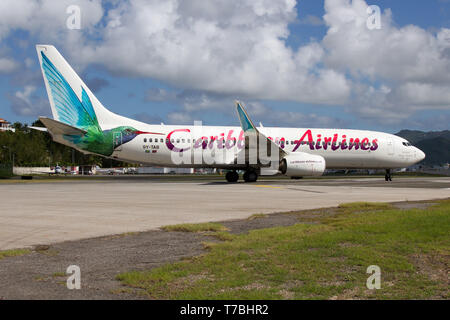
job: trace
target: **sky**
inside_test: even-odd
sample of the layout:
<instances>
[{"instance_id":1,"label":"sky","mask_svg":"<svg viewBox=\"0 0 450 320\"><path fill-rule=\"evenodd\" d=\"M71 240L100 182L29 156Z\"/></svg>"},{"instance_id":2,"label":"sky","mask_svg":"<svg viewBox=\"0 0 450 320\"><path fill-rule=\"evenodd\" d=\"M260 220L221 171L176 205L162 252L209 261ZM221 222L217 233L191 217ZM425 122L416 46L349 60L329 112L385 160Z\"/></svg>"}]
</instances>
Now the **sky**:
<instances>
[{"instance_id":1,"label":"sky","mask_svg":"<svg viewBox=\"0 0 450 320\"><path fill-rule=\"evenodd\" d=\"M51 112L35 49L36 44L53 44L78 73L104 106L116 113L152 124L192 124L195 119L207 125L239 125L233 102L238 99L243 102L254 122L269 126L369 129L395 133L403 128L428 131L449 129L450 117L450 0L413 1L407 0L243 0L239 1L215 0L1 0L0 8L0 117L15 122L32 123L39 116L49 116ZM378 6L380 15L367 8L374 5Z\"/></svg>"}]
</instances>

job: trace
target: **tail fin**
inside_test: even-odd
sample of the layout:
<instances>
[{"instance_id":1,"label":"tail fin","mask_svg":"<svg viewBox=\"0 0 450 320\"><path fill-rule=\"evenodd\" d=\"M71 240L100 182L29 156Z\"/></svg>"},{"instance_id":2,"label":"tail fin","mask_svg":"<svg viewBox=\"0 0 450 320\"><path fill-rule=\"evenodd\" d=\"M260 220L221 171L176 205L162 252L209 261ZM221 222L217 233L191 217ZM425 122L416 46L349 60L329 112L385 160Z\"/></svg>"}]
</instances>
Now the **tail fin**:
<instances>
[{"instance_id":1,"label":"tail fin","mask_svg":"<svg viewBox=\"0 0 450 320\"><path fill-rule=\"evenodd\" d=\"M102 124L108 121L112 114L97 99L86 85L62 56L55 47L48 45L37 45L36 47L42 72L54 119L70 126L86 130L93 126L101 130Z\"/></svg>"}]
</instances>

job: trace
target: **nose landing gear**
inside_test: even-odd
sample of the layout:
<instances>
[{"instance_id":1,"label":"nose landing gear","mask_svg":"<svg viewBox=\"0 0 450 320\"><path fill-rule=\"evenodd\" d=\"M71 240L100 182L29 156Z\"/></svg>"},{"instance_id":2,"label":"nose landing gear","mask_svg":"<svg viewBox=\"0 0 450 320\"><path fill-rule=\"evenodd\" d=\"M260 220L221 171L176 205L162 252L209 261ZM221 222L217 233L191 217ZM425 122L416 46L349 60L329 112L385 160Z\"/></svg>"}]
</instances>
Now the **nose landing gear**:
<instances>
[{"instance_id":1,"label":"nose landing gear","mask_svg":"<svg viewBox=\"0 0 450 320\"><path fill-rule=\"evenodd\" d=\"M386 169L385 180L386 181L392 181L392 174L390 169Z\"/></svg>"}]
</instances>

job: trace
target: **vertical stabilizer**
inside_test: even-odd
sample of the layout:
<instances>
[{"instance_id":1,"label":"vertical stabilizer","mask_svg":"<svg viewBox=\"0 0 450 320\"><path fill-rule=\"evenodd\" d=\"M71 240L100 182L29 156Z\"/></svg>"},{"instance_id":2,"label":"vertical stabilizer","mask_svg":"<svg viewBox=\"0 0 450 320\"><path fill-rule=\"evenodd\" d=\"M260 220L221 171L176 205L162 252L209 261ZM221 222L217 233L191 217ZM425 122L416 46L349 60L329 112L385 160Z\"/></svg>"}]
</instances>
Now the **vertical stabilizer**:
<instances>
[{"instance_id":1,"label":"vertical stabilizer","mask_svg":"<svg viewBox=\"0 0 450 320\"><path fill-rule=\"evenodd\" d=\"M99 101L54 46L48 45L37 45L36 47L42 72L54 119L74 127L86 129L93 126L105 129L113 120L115 115L106 109Z\"/></svg>"}]
</instances>

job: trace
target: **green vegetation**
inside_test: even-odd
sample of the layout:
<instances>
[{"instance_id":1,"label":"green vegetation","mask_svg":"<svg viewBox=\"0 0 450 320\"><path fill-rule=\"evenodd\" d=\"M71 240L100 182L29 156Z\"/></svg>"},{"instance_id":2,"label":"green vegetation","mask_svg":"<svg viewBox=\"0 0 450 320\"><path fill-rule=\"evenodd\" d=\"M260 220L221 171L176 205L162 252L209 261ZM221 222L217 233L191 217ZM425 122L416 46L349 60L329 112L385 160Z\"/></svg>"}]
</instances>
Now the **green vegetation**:
<instances>
[{"instance_id":1,"label":"green vegetation","mask_svg":"<svg viewBox=\"0 0 450 320\"><path fill-rule=\"evenodd\" d=\"M4 178L8 178L13 176L13 169L11 164L1 164L0 162L0 179Z\"/></svg>"},{"instance_id":2,"label":"green vegetation","mask_svg":"<svg viewBox=\"0 0 450 320\"><path fill-rule=\"evenodd\" d=\"M65 277L66 275L66 273L64 272L56 272L52 274L52 277L56 278L59 277Z\"/></svg>"},{"instance_id":3,"label":"green vegetation","mask_svg":"<svg viewBox=\"0 0 450 320\"><path fill-rule=\"evenodd\" d=\"M89 155L85 155L69 147L53 142L49 134L31 129L26 125L17 122L13 124L17 132L7 131L0 131L0 165L11 164L13 161L15 166L50 166L59 165L63 166L88 164L91 165L96 164L103 167L120 166L128 166L128 164L97 156ZM42 126L41 121L36 121L32 126ZM2 172L0 171L0 177Z\"/></svg>"},{"instance_id":4,"label":"green vegetation","mask_svg":"<svg viewBox=\"0 0 450 320\"><path fill-rule=\"evenodd\" d=\"M0 260L7 257L12 257L19 256L27 254L31 252L31 250L27 249L13 249L15 250L10 250L0 251Z\"/></svg>"},{"instance_id":5,"label":"green vegetation","mask_svg":"<svg viewBox=\"0 0 450 320\"><path fill-rule=\"evenodd\" d=\"M259 218L263 218L267 216L266 214L261 214L262 213L258 214L254 214L247 218L249 220L254 220Z\"/></svg>"},{"instance_id":6,"label":"green vegetation","mask_svg":"<svg viewBox=\"0 0 450 320\"><path fill-rule=\"evenodd\" d=\"M380 202L379 203L371 202L354 202L352 203L347 203L341 204L337 207L343 211L351 211L349 212L366 211L374 210L391 209L392 205L388 203L384 203Z\"/></svg>"},{"instance_id":7,"label":"green vegetation","mask_svg":"<svg viewBox=\"0 0 450 320\"><path fill-rule=\"evenodd\" d=\"M116 276L126 288L134 288L137 294L146 294L149 298L160 299L370 299L449 299L448 264L450 252L450 199L422 209L399 210L389 205L374 203L342 204L339 208L327 209L334 214L318 214L314 224L298 224L288 227L278 227L252 231L247 234L235 236L225 242L208 244L209 251L201 256L142 272L129 272ZM381 269L381 290L367 290L366 283L369 276L366 271L369 265L378 265ZM302 215L306 213L299 212L294 214Z\"/></svg>"},{"instance_id":8,"label":"green vegetation","mask_svg":"<svg viewBox=\"0 0 450 320\"><path fill-rule=\"evenodd\" d=\"M162 227L163 230L168 231L194 232L204 232L211 231L215 232L220 231L226 231L227 229L222 225L218 223L202 223L200 224L187 224L171 225Z\"/></svg>"}]
</instances>

